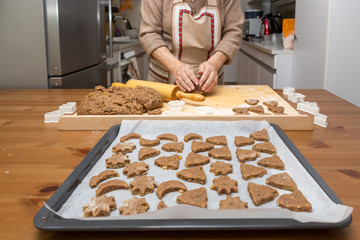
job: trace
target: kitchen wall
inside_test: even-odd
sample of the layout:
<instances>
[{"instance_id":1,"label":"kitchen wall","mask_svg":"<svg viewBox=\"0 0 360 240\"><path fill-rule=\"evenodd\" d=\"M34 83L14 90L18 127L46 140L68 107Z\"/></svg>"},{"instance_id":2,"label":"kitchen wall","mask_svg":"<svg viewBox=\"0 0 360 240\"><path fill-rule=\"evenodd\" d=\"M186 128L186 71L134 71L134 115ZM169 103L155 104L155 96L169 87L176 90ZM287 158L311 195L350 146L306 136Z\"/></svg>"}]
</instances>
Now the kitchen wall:
<instances>
[{"instance_id":1,"label":"kitchen wall","mask_svg":"<svg viewBox=\"0 0 360 240\"><path fill-rule=\"evenodd\" d=\"M360 53L359 42L360 36L358 24L359 20L358 10L360 9L360 0L330 0L331 7L330 16L331 14L331 19L329 31L329 40L327 69L325 87L326 89L352 103L360 107L360 63L359 59Z\"/></svg>"},{"instance_id":2,"label":"kitchen wall","mask_svg":"<svg viewBox=\"0 0 360 240\"><path fill-rule=\"evenodd\" d=\"M141 21L140 11L141 5L142 0L132 0L131 2L133 9L130 9L128 8L123 11L118 12L113 14L116 15L122 16L128 19L130 22L133 28L139 29ZM120 9L121 3L120 5L120 0L112 0L112 3L114 7L118 7Z\"/></svg>"}]
</instances>

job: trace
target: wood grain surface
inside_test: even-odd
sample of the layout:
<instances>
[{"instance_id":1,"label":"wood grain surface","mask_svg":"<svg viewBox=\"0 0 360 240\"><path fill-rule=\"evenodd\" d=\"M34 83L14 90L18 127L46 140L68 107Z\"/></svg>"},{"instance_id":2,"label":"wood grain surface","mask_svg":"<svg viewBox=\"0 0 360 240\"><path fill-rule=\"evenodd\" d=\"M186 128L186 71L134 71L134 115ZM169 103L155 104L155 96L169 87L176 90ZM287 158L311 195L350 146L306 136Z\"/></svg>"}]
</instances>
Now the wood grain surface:
<instances>
[{"instance_id":1,"label":"wood grain surface","mask_svg":"<svg viewBox=\"0 0 360 240\"><path fill-rule=\"evenodd\" d=\"M122 120L144 119L145 120L199 120L222 121L255 120L264 120L278 125L284 130L313 130L313 124L312 118L305 114L301 114L290 105L272 89L266 85L238 85L236 86L218 86L214 91L207 95L204 101L200 102L191 101L184 99L186 103L183 110L180 115L175 115L171 116L165 115L143 115L139 116L129 115L77 115L76 113L72 115L66 115L61 118L58 125L58 129L63 130L105 130L116 124L120 124ZM259 100L258 105L263 105L266 114L260 114L249 112L249 115L235 115L232 109L239 106L249 106L244 100L254 98ZM266 106L261 103L269 100L273 100L278 101L278 105L284 107L284 114L275 114L269 111ZM195 108L201 106L210 107L219 111L210 115L202 115L197 112ZM164 103L162 110L167 112L169 109L167 103Z\"/></svg>"},{"instance_id":2,"label":"wood grain surface","mask_svg":"<svg viewBox=\"0 0 360 240\"><path fill-rule=\"evenodd\" d=\"M297 90L306 95L307 101L317 101L322 113L328 115L328 129L315 126L313 131L285 131L289 137L344 204L354 207L352 224L348 227L343 229L323 230L223 231L146 232L44 232L37 229L33 226L33 218L42 205L51 196L103 135L106 131L57 131L57 124L43 124L44 113L55 110L62 104L71 101L79 102L90 90L0 90L0 240L17 239L169 239L265 239L269 240L276 239L324 239L329 240L360 239L360 108L349 103L324 90Z\"/></svg>"}]
</instances>

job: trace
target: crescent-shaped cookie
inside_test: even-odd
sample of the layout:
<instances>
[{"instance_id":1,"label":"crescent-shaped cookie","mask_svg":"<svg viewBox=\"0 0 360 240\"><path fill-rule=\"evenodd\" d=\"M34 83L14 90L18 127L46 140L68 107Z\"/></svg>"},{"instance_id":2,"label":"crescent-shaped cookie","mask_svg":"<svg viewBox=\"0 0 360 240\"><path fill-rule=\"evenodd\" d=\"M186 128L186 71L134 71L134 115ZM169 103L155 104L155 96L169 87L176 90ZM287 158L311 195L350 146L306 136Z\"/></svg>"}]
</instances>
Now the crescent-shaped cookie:
<instances>
[{"instance_id":1,"label":"crescent-shaped cookie","mask_svg":"<svg viewBox=\"0 0 360 240\"><path fill-rule=\"evenodd\" d=\"M182 193L182 192L187 191L186 185L181 182L176 180L171 180L162 183L159 185L156 191L157 196L161 199L167 194L170 192L178 191Z\"/></svg>"}]
</instances>

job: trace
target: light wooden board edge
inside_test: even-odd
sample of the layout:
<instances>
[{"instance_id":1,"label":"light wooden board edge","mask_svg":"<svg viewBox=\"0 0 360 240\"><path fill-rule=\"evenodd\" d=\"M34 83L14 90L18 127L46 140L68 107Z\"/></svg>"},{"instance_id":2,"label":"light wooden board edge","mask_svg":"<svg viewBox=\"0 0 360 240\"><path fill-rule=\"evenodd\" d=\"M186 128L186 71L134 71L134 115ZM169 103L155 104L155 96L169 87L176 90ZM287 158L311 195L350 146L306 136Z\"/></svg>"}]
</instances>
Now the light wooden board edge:
<instances>
[{"instance_id":1,"label":"light wooden board edge","mask_svg":"<svg viewBox=\"0 0 360 240\"><path fill-rule=\"evenodd\" d=\"M124 120L174 120L209 121L229 121L252 120L258 121L265 120L279 126L284 130L313 130L313 120L310 116L306 115L290 116L292 115L251 115L243 116L245 115L221 116L166 116L160 115L156 116L142 115L86 115L79 116L65 115L58 121L58 130L108 130L112 126L120 123Z\"/></svg>"}]
</instances>

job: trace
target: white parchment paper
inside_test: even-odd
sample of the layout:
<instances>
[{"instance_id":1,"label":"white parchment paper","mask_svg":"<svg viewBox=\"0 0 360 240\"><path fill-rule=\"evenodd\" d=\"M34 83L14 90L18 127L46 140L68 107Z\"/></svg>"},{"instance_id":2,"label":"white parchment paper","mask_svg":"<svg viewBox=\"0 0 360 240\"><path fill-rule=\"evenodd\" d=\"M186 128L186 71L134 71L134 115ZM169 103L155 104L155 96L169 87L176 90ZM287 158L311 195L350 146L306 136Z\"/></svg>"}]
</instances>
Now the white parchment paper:
<instances>
[{"instance_id":1,"label":"white parchment paper","mask_svg":"<svg viewBox=\"0 0 360 240\"><path fill-rule=\"evenodd\" d=\"M129 121L123 120L118 136L65 203L57 214L64 218L73 218L86 220L101 219L161 219L226 218L290 218L302 222L321 222L336 223L345 220L351 213L353 209L347 206L336 204L329 198L286 146L267 121L231 121L227 122L213 121L153 121L141 120ZM176 204L176 198L181 193L175 192L167 194L163 199L168 208L156 211L159 200L155 192L144 197L151 207L147 213L130 216L121 216L118 210L112 211L110 217L94 218L83 218L82 206L89 202L95 195L95 189L89 188L89 181L91 177L106 169L105 164L105 159L111 157L113 146L120 142L120 137L131 132L139 133L145 139L155 139L159 134L172 133L177 135L178 141L182 141L185 135L192 132L202 135L204 139L211 136L226 135L228 143L232 153L232 161L211 159L209 164L203 165L207 178L205 185L183 181L176 177L176 172L185 168L184 164L187 156L191 151L191 141L185 143L179 170L164 170L154 165L154 160L161 156L169 156L176 153L162 151L159 156L144 161L151 167L146 175L155 177L155 181L159 184L165 181L173 179L181 181L187 186L188 190L196 189L205 186L207 190L208 200L206 209L185 205ZM283 171L268 168L265 176L247 181L243 180L240 170L240 164L236 157L234 140L234 136L247 136L251 133L264 128L268 130L271 143L276 147L278 156L285 162L285 169L295 181L299 189L313 206L313 213L299 213L279 208L275 200L257 207L253 203L247 191L248 182L266 185L265 180L272 175ZM222 161L233 164L233 173L227 175L238 182L239 193L231 193L231 196L239 196L242 201L248 202L248 209L242 210L218 210L220 200L226 199L226 195L220 195L215 191L210 189L215 175L209 172L210 164L216 161ZM118 208L127 200L133 197L129 190L116 190L105 195L115 197ZM128 154L131 162L138 161L138 152L141 147L137 139L129 140L138 146L133 152ZM128 183L132 182L133 178L128 179L119 168L120 178ZM261 153L261 158L246 163L257 166L256 161L272 155ZM161 150L161 146L170 141L161 141L160 145L154 148ZM291 192L284 190L277 189L280 195ZM251 146L245 146L241 149L251 149ZM203 156L208 154L204 151Z\"/></svg>"}]
</instances>

